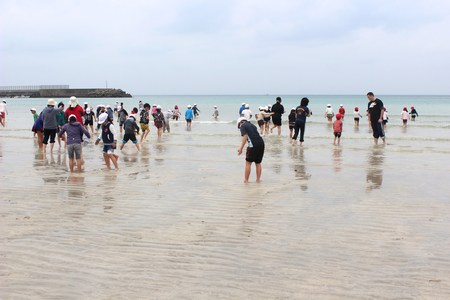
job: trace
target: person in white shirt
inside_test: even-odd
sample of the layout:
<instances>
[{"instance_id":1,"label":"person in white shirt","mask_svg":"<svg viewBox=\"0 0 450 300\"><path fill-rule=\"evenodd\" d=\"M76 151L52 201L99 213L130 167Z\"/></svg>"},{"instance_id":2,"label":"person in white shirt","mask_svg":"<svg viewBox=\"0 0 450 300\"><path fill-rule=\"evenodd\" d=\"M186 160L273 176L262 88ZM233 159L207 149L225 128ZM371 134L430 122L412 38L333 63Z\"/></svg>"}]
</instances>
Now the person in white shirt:
<instances>
[{"instance_id":1,"label":"person in white shirt","mask_svg":"<svg viewBox=\"0 0 450 300\"><path fill-rule=\"evenodd\" d=\"M401 117L403 124L404 128L405 127L407 126L407 122L410 118L410 116L406 107L404 107L402 112L401 113Z\"/></svg>"},{"instance_id":2,"label":"person in white shirt","mask_svg":"<svg viewBox=\"0 0 450 300\"><path fill-rule=\"evenodd\" d=\"M0 104L0 123L4 128L6 125L6 116L8 113L6 105L6 101L4 99Z\"/></svg>"},{"instance_id":3,"label":"person in white shirt","mask_svg":"<svg viewBox=\"0 0 450 300\"><path fill-rule=\"evenodd\" d=\"M327 107L325 113L325 117L329 120L327 121L331 123L334 116L334 112L331 106L331 104L327 104Z\"/></svg>"},{"instance_id":4,"label":"person in white shirt","mask_svg":"<svg viewBox=\"0 0 450 300\"><path fill-rule=\"evenodd\" d=\"M242 118L243 116L246 120L250 121L250 120L252 117L252 113L250 109L249 110L249 105L247 104L246 103L245 108L242 112Z\"/></svg>"}]
</instances>

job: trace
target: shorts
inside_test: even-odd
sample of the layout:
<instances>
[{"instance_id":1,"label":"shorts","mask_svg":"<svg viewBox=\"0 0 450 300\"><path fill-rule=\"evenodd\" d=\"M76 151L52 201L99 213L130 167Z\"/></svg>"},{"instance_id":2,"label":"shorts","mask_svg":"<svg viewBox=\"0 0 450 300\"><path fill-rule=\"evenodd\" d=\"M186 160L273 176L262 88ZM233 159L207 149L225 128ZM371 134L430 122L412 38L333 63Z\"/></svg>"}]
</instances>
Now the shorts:
<instances>
[{"instance_id":1,"label":"shorts","mask_svg":"<svg viewBox=\"0 0 450 300\"><path fill-rule=\"evenodd\" d=\"M0 116L1 118L5 118L6 114L5 116L5 112L0 112Z\"/></svg>"},{"instance_id":2,"label":"shorts","mask_svg":"<svg viewBox=\"0 0 450 300\"><path fill-rule=\"evenodd\" d=\"M295 122L291 123L290 121L289 126L289 128L290 130L295 128Z\"/></svg>"},{"instance_id":3,"label":"shorts","mask_svg":"<svg viewBox=\"0 0 450 300\"><path fill-rule=\"evenodd\" d=\"M85 119L84 124L85 126L89 125L93 125L93 120L92 119L90 120Z\"/></svg>"},{"instance_id":4,"label":"shorts","mask_svg":"<svg viewBox=\"0 0 450 300\"><path fill-rule=\"evenodd\" d=\"M273 124L276 126L280 126L282 125L282 121L281 117L275 116L273 116L272 119Z\"/></svg>"},{"instance_id":5,"label":"shorts","mask_svg":"<svg viewBox=\"0 0 450 300\"><path fill-rule=\"evenodd\" d=\"M120 120L119 122L119 126L122 127L125 121Z\"/></svg>"},{"instance_id":6,"label":"shorts","mask_svg":"<svg viewBox=\"0 0 450 300\"><path fill-rule=\"evenodd\" d=\"M155 127L159 128L158 129L163 127L163 122L159 121L155 121L154 123Z\"/></svg>"},{"instance_id":7,"label":"shorts","mask_svg":"<svg viewBox=\"0 0 450 300\"><path fill-rule=\"evenodd\" d=\"M75 143L76 144L71 144L67 145L67 150L69 159L74 159L74 156L77 160L81 159L81 155L82 149L81 144Z\"/></svg>"},{"instance_id":8,"label":"shorts","mask_svg":"<svg viewBox=\"0 0 450 300\"><path fill-rule=\"evenodd\" d=\"M262 161L264 155L264 151L265 147L264 144L260 145L261 146L248 147L246 153L246 161L249 162L253 162L257 164L260 164Z\"/></svg>"},{"instance_id":9,"label":"shorts","mask_svg":"<svg viewBox=\"0 0 450 300\"><path fill-rule=\"evenodd\" d=\"M334 115L332 114L327 114L327 118L333 118Z\"/></svg>"},{"instance_id":10,"label":"shorts","mask_svg":"<svg viewBox=\"0 0 450 300\"><path fill-rule=\"evenodd\" d=\"M130 140L135 144L138 142L134 133L126 133L123 138L122 142L125 143L127 143L129 139Z\"/></svg>"},{"instance_id":11,"label":"shorts","mask_svg":"<svg viewBox=\"0 0 450 300\"><path fill-rule=\"evenodd\" d=\"M383 130L382 125L381 123L378 123L378 120L371 120L371 124L373 133L373 137L376 139L381 138L379 137L384 138L385 135Z\"/></svg>"},{"instance_id":12,"label":"shorts","mask_svg":"<svg viewBox=\"0 0 450 300\"><path fill-rule=\"evenodd\" d=\"M354 121L359 121L361 119L359 118L354 118Z\"/></svg>"},{"instance_id":13,"label":"shorts","mask_svg":"<svg viewBox=\"0 0 450 300\"><path fill-rule=\"evenodd\" d=\"M407 119L403 119L402 122L403 120L403 124L407 124Z\"/></svg>"},{"instance_id":14,"label":"shorts","mask_svg":"<svg viewBox=\"0 0 450 300\"><path fill-rule=\"evenodd\" d=\"M259 126L263 126L265 122L263 121L265 120L258 120L258 124Z\"/></svg>"},{"instance_id":15,"label":"shorts","mask_svg":"<svg viewBox=\"0 0 450 300\"><path fill-rule=\"evenodd\" d=\"M192 121L192 119L186 119L187 124L188 123L191 123Z\"/></svg>"},{"instance_id":16,"label":"shorts","mask_svg":"<svg viewBox=\"0 0 450 300\"><path fill-rule=\"evenodd\" d=\"M142 131L143 132L147 131L149 129L148 122L147 124L145 123L140 123L140 127Z\"/></svg>"},{"instance_id":17,"label":"shorts","mask_svg":"<svg viewBox=\"0 0 450 300\"><path fill-rule=\"evenodd\" d=\"M340 138L341 136L341 132L334 132L334 136Z\"/></svg>"},{"instance_id":18,"label":"shorts","mask_svg":"<svg viewBox=\"0 0 450 300\"><path fill-rule=\"evenodd\" d=\"M264 122L266 123L270 122L270 117L266 118L264 118Z\"/></svg>"},{"instance_id":19,"label":"shorts","mask_svg":"<svg viewBox=\"0 0 450 300\"><path fill-rule=\"evenodd\" d=\"M106 145L104 145L103 148L103 153L110 154L114 154L114 149L112 145L110 144Z\"/></svg>"}]
</instances>

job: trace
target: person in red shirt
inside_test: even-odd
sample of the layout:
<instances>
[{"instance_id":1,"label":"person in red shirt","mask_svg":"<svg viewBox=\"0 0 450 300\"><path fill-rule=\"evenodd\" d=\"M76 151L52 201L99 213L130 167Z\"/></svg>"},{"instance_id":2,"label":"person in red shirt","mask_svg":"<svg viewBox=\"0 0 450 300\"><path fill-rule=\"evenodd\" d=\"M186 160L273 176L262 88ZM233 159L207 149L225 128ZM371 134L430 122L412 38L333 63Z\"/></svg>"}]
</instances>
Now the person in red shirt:
<instances>
[{"instance_id":1,"label":"person in red shirt","mask_svg":"<svg viewBox=\"0 0 450 300\"><path fill-rule=\"evenodd\" d=\"M339 113L337 114L336 115L336 119L333 124L334 138L334 145L336 145L336 139L337 141L337 145L340 145L340 140L343 128L343 124L341 119L342 117L340 113Z\"/></svg>"},{"instance_id":2,"label":"person in red shirt","mask_svg":"<svg viewBox=\"0 0 450 300\"><path fill-rule=\"evenodd\" d=\"M341 113L341 119L344 120L345 112L345 107L344 109L343 104L340 104L339 113L340 115Z\"/></svg>"},{"instance_id":3,"label":"person in red shirt","mask_svg":"<svg viewBox=\"0 0 450 300\"><path fill-rule=\"evenodd\" d=\"M73 114L76 117L77 121L83 124L83 120L82 117L84 114L84 109L78 104L77 99L75 96L72 96L69 101L69 105L65 112L65 120L67 121L69 116Z\"/></svg>"}]
</instances>

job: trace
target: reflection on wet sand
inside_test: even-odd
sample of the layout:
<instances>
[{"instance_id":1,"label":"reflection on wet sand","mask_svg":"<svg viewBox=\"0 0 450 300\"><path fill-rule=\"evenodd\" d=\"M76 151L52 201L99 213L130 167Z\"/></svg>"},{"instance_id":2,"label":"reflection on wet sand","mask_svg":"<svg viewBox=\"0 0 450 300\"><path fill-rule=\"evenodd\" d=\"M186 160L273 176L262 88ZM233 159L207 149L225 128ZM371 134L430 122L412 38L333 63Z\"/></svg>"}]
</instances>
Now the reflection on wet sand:
<instances>
[{"instance_id":1,"label":"reflection on wet sand","mask_svg":"<svg viewBox=\"0 0 450 300\"><path fill-rule=\"evenodd\" d=\"M342 154L343 148L339 146L335 146L333 150L333 162L334 170L336 173L341 171L342 169Z\"/></svg>"},{"instance_id":2,"label":"reflection on wet sand","mask_svg":"<svg viewBox=\"0 0 450 300\"><path fill-rule=\"evenodd\" d=\"M308 181L311 177L311 174L308 173L306 167L304 153L304 148L302 147L291 147L290 152L292 160L292 167L294 171L296 180L299 180L301 189L305 192L308 188Z\"/></svg>"},{"instance_id":3,"label":"reflection on wet sand","mask_svg":"<svg viewBox=\"0 0 450 300\"><path fill-rule=\"evenodd\" d=\"M369 192L375 189L381 188L383 179L383 174L384 152L384 146L374 146L369 154L366 181L367 185L366 190Z\"/></svg>"}]
</instances>

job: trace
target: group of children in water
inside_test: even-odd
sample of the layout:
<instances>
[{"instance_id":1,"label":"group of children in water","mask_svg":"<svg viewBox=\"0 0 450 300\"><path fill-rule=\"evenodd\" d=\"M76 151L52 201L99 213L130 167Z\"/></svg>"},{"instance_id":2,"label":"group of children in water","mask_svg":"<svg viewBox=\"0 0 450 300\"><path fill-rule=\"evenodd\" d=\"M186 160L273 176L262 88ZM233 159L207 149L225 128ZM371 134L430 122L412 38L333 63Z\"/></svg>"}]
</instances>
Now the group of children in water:
<instances>
[{"instance_id":1,"label":"group of children in water","mask_svg":"<svg viewBox=\"0 0 450 300\"><path fill-rule=\"evenodd\" d=\"M48 143L50 143L50 151L53 152L53 146L57 139L60 147L65 142L69 158L69 169L73 172L76 159L77 170L81 172L82 161L82 151L83 135L89 139L94 132L98 134L95 144L103 143L103 156L107 168L111 170L111 162L118 170L118 156L114 151L117 146L117 133L113 123L116 116L122 138L121 151L127 142L131 141L139 152L140 146L136 134L141 134L140 143L146 140L150 130L149 125L152 117L154 125L157 129L158 140L162 137L163 132L170 132L170 120L178 120L182 115L177 104L174 109L163 112L160 105L152 105L139 101L139 108L134 107L129 114L123 104L116 102L114 109L109 105L98 105L96 110L85 101L84 107L79 105L76 97L70 97L67 110L63 102L58 103L53 99L49 99L45 108L38 114L36 108L30 108L34 122L32 130L37 138L39 149L45 153ZM189 131L193 119L199 116L200 111L195 103L194 106L188 105L185 113L186 127ZM214 106L213 118L217 120L219 116L218 106ZM94 131L94 124L97 125Z\"/></svg>"}]
</instances>

